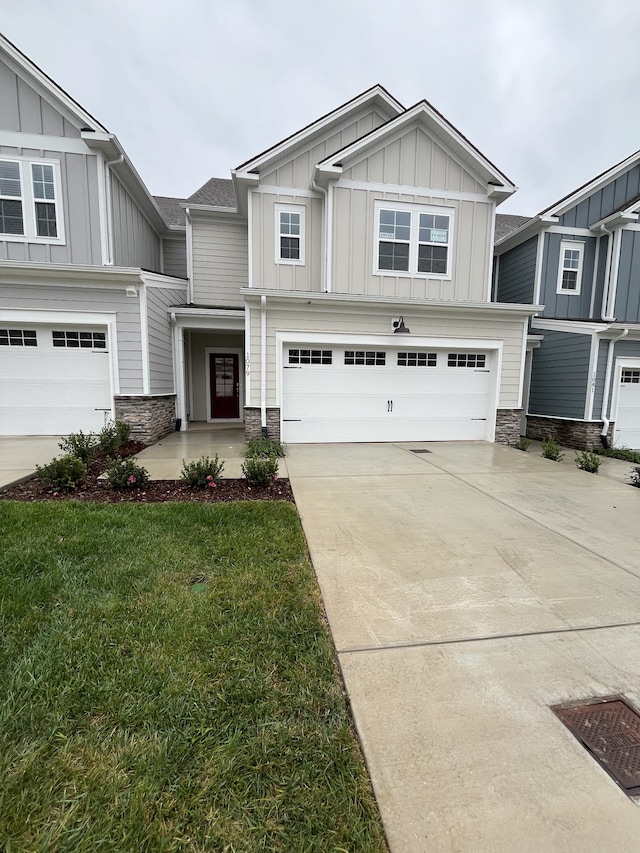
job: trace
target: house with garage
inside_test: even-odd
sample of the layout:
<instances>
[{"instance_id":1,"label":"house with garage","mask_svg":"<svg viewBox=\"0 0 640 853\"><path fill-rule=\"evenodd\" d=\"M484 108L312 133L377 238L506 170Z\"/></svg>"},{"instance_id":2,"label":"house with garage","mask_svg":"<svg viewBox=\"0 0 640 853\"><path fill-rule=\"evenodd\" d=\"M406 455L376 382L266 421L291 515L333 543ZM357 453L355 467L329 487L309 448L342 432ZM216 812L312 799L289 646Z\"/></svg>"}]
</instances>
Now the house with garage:
<instances>
[{"instance_id":1,"label":"house with garage","mask_svg":"<svg viewBox=\"0 0 640 853\"><path fill-rule=\"evenodd\" d=\"M136 436L149 441L175 427L175 388L172 327L169 306L186 302L186 236L184 224L170 219L175 203L169 199L166 220L158 201L152 198L116 137L7 40L0 35L0 434L64 434L74 431L97 431L108 419L119 417L132 422Z\"/></svg>"},{"instance_id":2,"label":"house with garage","mask_svg":"<svg viewBox=\"0 0 640 853\"><path fill-rule=\"evenodd\" d=\"M602 444L640 448L640 152L635 153L527 221L502 223L507 227L516 226L496 242L495 293L500 302L531 302L545 306L531 321L532 338L538 340L528 359L525 372L525 397L528 401L525 433L534 439L552 435L564 444L582 449Z\"/></svg>"},{"instance_id":3,"label":"house with garage","mask_svg":"<svg viewBox=\"0 0 640 853\"><path fill-rule=\"evenodd\" d=\"M149 441L177 427L185 430L197 423L244 425L247 436L268 435L289 442L456 440L516 441L519 435L529 318L538 310L528 300L495 302L491 290L496 207L516 190L512 182L425 100L407 109L378 84L234 169L228 179L213 178L186 199L151 197L116 138L4 38L0 43L0 433L55 433L99 429L106 416L132 421L135 435Z\"/></svg>"},{"instance_id":4,"label":"house with garage","mask_svg":"<svg viewBox=\"0 0 640 853\"><path fill-rule=\"evenodd\" d=\"M247 435L270 435L289 443L319 442L446 440L515 441L520 433L523 376L529 319L536 306L491 300L491 276L496 207L516 190L512 182L425 100L407 110L381 86L375 86L233 170L230 179L213 179L184 202L188 263L188 304L173 309L177 415L184 429L194 421L244 423Z\"/></svg>"}]
</instances>

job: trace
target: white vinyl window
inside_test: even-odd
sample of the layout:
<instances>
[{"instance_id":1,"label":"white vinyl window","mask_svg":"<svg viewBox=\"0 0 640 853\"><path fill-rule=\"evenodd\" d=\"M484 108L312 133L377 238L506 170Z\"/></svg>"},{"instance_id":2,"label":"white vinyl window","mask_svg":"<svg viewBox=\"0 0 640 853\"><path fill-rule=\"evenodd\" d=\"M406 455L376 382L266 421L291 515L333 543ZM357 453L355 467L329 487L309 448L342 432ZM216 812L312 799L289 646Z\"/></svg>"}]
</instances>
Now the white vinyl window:
<instances>
[{"instance_id":1,"label":"white vinyl window","mask_svg":"<svg viewBox=\"0 0 640 853\"><path fill-rule=\"evenodd\" d=\"M580 293L584 250L584 243L573 241L562 241L560 248L560 255L557 286L557 293L576 295Z\"/></svg>"},{"instance_id":2,"label":"white vinyl window","mask_svg":"<svg viewBox=\"0 0 640 853\"><path fill-rule=\"evenodd\" d=\"M450 278L453 223L453 210L380 201L376 205L376 232L374 269L377 274L394 274L442 278Z\"/></svg>"},{"instance_id":3,"label":"white vinyl window","mask_svg":"<svg viewBox=\"0 0 640 853\"><path fill-rule=\"evenodd\" d=\"M276 263L283 264L293 264L304 265L305 261L304 220L305 207L301 205L283 205L276 205L275 212L276 221L275 226L276 244L275 251Z\"/></svg>"},{"instance_id":4,"label":"white vinyl window","mask_svg":"<svg viewBox=\"0 0 640 853\"><path fill-rule=\"evenodd\" d=\"M0 239L12 241L58 243L64 242L64 237L61 208L60 177L59 165L56 161L16 159L0 159Z\"/></svg>"}]
</instances>

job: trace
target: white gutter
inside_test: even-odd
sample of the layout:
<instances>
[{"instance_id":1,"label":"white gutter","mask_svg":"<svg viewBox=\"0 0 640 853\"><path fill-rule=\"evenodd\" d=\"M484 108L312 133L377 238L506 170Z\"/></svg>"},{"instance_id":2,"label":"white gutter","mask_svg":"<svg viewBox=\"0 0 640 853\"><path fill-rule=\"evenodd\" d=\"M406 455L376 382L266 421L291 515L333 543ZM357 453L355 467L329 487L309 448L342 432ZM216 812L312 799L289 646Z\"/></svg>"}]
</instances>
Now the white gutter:
<instances>
[{"instance_id":1,"label":"white gutter","mask_svg":"<svg viewBox=\"0 0 640 853\"><path fill-rule=\"evenodd\" d=\"M266 315L266 294L261 295L261 425L263 437L267 437L266 393L266 340L267 336Z\"/></svg>"},{"instance_id":2,"label":"white gutter","mask_svg":"<svg viewBox=\"0 0 640 853\"><path fill-rule=\"evenodd\" d=\"M603 444L606 447L608 429L610 424L609 416L609 408L610 386L614 352L615 344L629 334L629 328L623 330L619 335L609 340L606 369L603 391L603 396L601 418L603 422L603 427L601 431L601 439L604 438Z\"/></svg>"},{"instance_id":3,"label":"white gutter","mask_svg":"<svg viewBox=\"0 0 640 853\"><path fill-rule=\"evenodd\" d=\"M329 239L328 232L329 204L328 191L322 187L313 179L311 186L313 190L322 194L324 201L324 210L322 236L321 271L321 284L323 292L328 292L328 245Z\"/></svg>"},{"instance_id":4,"label":"white gutter","mask_svg":"<svg viewBox=\"0 0 640 853\"><path fill-rule=\"evenodd\" d=\"M107 244L108 256L107 265L113 265L115 252L114 245L113 211L112 196L112 191L110 173L110 168L123 162L124 160L124 154L120 154L120 156L104 164L105 186L105 191L107 207Z\"/></svg>"}]
</instances>

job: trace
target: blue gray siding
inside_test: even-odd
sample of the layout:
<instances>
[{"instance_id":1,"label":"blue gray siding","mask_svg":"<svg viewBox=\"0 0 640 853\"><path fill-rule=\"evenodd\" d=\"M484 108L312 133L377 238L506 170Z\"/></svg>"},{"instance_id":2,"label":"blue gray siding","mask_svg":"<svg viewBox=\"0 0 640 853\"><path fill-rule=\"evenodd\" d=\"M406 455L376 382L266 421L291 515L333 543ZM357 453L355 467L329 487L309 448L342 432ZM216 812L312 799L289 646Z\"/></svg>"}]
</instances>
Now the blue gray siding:
<instances>
[{"instance_id":1,"label":"blue gray siding","mask_svg":"<svg viewBox=\"0 0 640 853\"><path fill-rule=\"evenodd\" d=\"M545 307L542 316L560 319L584 319L589 317L596 244L596 238L592 238L576 236L570 234L546 233L544 237L544 249L540 297L540 301ZM560 257L560 245L563 240L574 240L585 245L580 295L556 294Z\"/></svg>"},{"instance_id":2,"label":"blue gray siding","mask_svg":"<svg viewBox=\"0 0 640 853\"><path fill-rule=\"evenodd\" d=\"M640 232L634 231L622 231L622 238L614 314L618 322L640 323Z\"/></svg>"},{"instance_id":3,"label":"blue gray siding","mask_svg":"<svg viewBox=\"0 0 640 853\"><path fill-rule=\"evenodd\" d=\"M147 286L147 303L149 354L150 394L174 393L173 357L171 328L168 311L169 306L173 305L182 304L186 301L186 289L153 287Z\"/></svg>"},{"instance_id":4,"label":"blue gray siding","mask_svg":"<svg viewBox=\"0 0 640 853\"><path fill-rule=\"evenodd\" d=\"M593 319L600 319L602 312L602 304L604 285L604 279L606 266L606 262L609 240L608 236L603 235L598 238L600 246L598 260L598 265L595 286L595 296L593 300Z\"/></svg>"},{"instance_id":5,"label":"blue gray siding","mask_svg":"<svg viewBox=\"0 0 640 853\"><path fill-rule=\"evenodd\" d=\"M538 239L534 237L506 252L499 259L497 293L496 297L498 302L510 302L523 304L533 303L534 297L536 260Z\"/></svg>"},{"instance_id":6,"label":"blue gray siding","mask_svg":"<svg viewBox=\"0 0 640 853\"><path fill-rule=\"evenodd\" d=\"M590 336L544 330L544 339L541 347L533 352L531 386L528 411L532 414L536 414L570 418L584 418L585 401L589 378Z\"/></svg>"},{"instance_id":7,"label":"blue gray siding","mask_svg":"<svg viewBox=\"0 0 640 853\"><path fill-rule=\"evenodd\" d=\"M131 196L117 178L111 174L114 244L114 261L116 266L140 267L146 270L157 272L161 272L161 240Z\"/></svg>"},{"instance_id":8,"label":"blue gray siding","mask_svg":"<svg viewBox=\"0 0 640 853\"><path fill-rule=\"evenodd\" d=\"M163 250L164 274L174 276L186 278L187 274L186 243L186 237L184 234L176 239L163 238Z\"/></svg>"},{"instance_id":9,"label":"blue gray siding","mask_svg":"<svg viewBox=\"0 0 640 853\"><path fill-rule=\"evenodd\" d=\"M0 61L0 129L8 131L80 138L80 131L72 125L18 76L4 63Z\"/></svg>"},{"instance_id":10,"label":"blue gray siding","mask_svg":"<svg viewBox=\"0 0 640 853\"><path fill-rule=\"evenodd\" d=\"M596 192L565 213L560 219L560 223L567 226L585 228L607 216L640 193L640 164L628 171L602 189Z\"/></svg>"},{"instance_id":11,"label":"blue gray siding","mask_svg":"<svg viewBox=\"0 0 640 853\"><path fill-rule=\"evenodd\" d=\"M602 406L604 390L604 383L606 371L606 366L608 350L608 341L601 340L599 344L596 367L596 382L594 394L593 414L593 418L598 419L602 411Z\"/></svg>"}]
</instances>

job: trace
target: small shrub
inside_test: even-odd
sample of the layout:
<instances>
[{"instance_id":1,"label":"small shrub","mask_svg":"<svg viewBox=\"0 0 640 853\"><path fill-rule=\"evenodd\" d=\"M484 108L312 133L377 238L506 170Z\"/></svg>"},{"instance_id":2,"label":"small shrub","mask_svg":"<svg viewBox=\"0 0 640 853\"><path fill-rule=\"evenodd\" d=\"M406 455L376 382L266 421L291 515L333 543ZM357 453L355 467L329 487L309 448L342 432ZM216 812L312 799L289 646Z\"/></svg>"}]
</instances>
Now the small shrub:
<instances>
[{"instance_id":1,"label":"small shrub","mask_svg":"<svg viewBox=\"0 0 640 853\"><path fill-rule=\"evenodd\" d=\"M207 456L202 456L199 460L186 463L183 459L183 467L181 473L181 479L190 486L205 488L209 487L213 488L221 476L224 467L224 463L219 461L218 453L213 460Z\"/></svg>"},{"instance_id":2,"label":"small shrub","mask_svg":"<svg viewBox=\"0 0 640 853\"><path fill-rule=\"evenodd\" d=\"M61 441L58 446L62 449L65 455L73 456L81 460L85 463L89 462L95 454L97 447L97 441L96 436L90 433L85 435L82 431L76 433L72 433Z\"/></svg>"},{"instance_id":3,"label":"small shrub","mask_svg":"<svg viewBox=\"0 0 640 853\"><path fill-rule=\"evenodd\" d=\"M98 435L98 441L99 449L108 455L115 455L119 449L130 440L131 427L127 422L115 420L115 421L106 423Z\"/></svg>"},{"instance_id":4,"label":"small shrub","mask_svg":"<svg viewBox=\"0 0 640 853\"><path fill-rule=\"evenodd\" d=\"M53 488L60 491L71 491L85 482L87 467L83 461L75 456L67 454L54 459L44 466L36 466L36 476L44 483L50 483Z\"/></svg>"},{"instance_id":5,"label":"small shrub","mask_svg":"<svg viewBox=\"0 0 640 853\"><path fill-rule=\"evenodd\" d=\"M111 462L108 467L106 473L108 481L112 488L119 489L125 489L140 488L145 486L149 479L149 472L143 467L139 466L131 459L116 459Z\"/></svg>"},{"instance_id":6,"label":"small shrub","mask_svg":"<svg viewBox=\"0 0 640 853\"><path fill-rule=\"evenodd\" d=\"M593 448L593 452L601 456L603 456L618 459L632 463L636 465L640 465L640 452L632 450L626 447L612 447L608 448L600 447Z\"/></svg>"},{"instance_id":7,"label":"small shrub","mask_svg":"<svg viewBox=\"0 0 640 853\"><path fill-rule=\"evenodd\" d=\"M579 454L576 454L575 463L578 468L594 474L598 474L600 466L602 462L601 458L595 453L587 451L584 451Z\"/></svg>"},{"instance_id":8,"label":"small shrub","mask_svg":"<svg viewBox=\"0 0 640 853\"><path fill-rule=\"evenodd\" d=\"M270 457L248 457L242 467L242 472L248 483L253 486L260 487L265 487L269 485L277 479L278 465L278 459L272 456Z\"/></svg>"},{"instance_id":9,"label":"small shrub","mask_svg":"<svg viewBox=\"0 0 640 853\"><path fill-rule=\"evenodd\" d=\"M565 455L561 448L561 445L552 437L547 437L542 443L542 456L553 461L560 461Z\"/></svg>"},{"instance_id":10,"label":"small shrub","mask_svg":"<svg viewBox=\"0 0 640 853\"><path fill-rule=\"evenodd\" d=\"M635 467L631 472L629 476L631 481L632 486L640 488L640 467Z\"/></svg>"},{"instance_id":11,"label":"small shrub","mask_svg":"<svg viewBox=\"0 0 640 853\"><path fill-rule=\"evenodd\" d=\"M526 452L532 441L528 438L523 436L515 443L511 446L515 449Z\"/></svg>"},{"instance_id":12,"label":"small shrub","mask_svg":"<svg viewBox=\"0 0 640 853\"><path fill-rule=\"evenodd\" d=\"M255 438L248 441L244 454L245 458L265 458L272 457L281 458L285 456L284 446L278 441L267 438Z\"/></svg>"}]
</instances>

